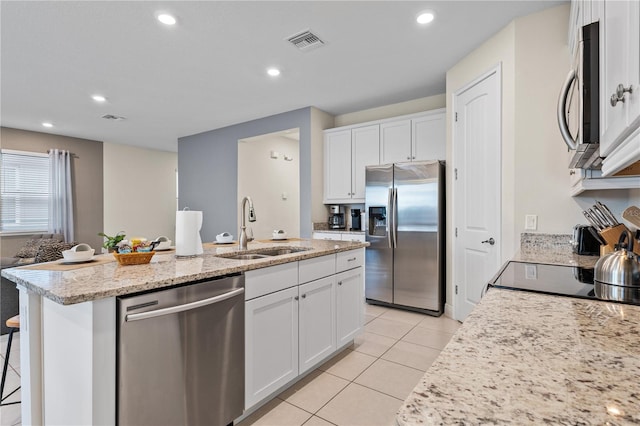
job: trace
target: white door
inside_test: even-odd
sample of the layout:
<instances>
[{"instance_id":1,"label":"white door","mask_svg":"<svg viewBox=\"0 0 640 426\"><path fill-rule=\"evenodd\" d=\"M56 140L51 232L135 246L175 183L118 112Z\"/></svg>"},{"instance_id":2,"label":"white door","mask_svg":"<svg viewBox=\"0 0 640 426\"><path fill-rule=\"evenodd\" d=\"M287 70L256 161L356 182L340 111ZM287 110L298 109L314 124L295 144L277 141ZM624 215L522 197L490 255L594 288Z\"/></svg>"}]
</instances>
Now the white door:
<instances>
[{"instance_id":1,"label":"white door","mask_svg":"<svg viewBox=\"0 0 640 426\"><path fill-rule=\"evenodd\" d=\"M442 112L431 114L411 120L412 126L412 159L416 161L429 160L446 160L446 114L443 109Z\"/></svg>"},{"instance_id":2,"label":"white door","mask_svg":"<svg viewBox=\"0 0 640 426\"><path fill-rule=\"evenodd\" d=\"M373 165L377 165L380 163L379 150L379 142L380 136L379 125L373 125L357 128L352 130L352 175L351 179L352 185L352 202L364 202L365 196L365 178L366 166Z\"/></svg>"},{"instance_id":3,"label":"white door","mask_svg":"<svg viewBox=\"0 0 640 426\"><path fill-rule=\"evenodd\" d=\"M411 146L411 120L400 120L398 121L388 122L380 125L380 146L381 164L386 164L398 162L412 161Z\"/></svg>"},{"instance_id":4,"label":"white door","mask_svg":"<svg viewBox=\"0 0 640 426\"><path fill-rule=\"evenodd\" d=\"M298 376L298 286L250 300L245 303L245 409L249 408L282 386Z\"/></svg>"},{"instance_id":5,"label":"white door","mask_svg":"<svg viewBox=\"0 0 640 426\"><path fill-rule=\"evenodd\" d=\"M363 309L364 307L362 290L364 286L363 281L363 267L353 269L343 272L336 275L337 287L336 286L337 312L337 347L339 348L351 342L360 332L363 326Z\"/></svg>"},{"instance_id":6,"label":"white door","mask_svg":"<svg viewBox=\"0 0 640 426\"><path fill-rule=\"evenodd\" d=\"M324 147L325 151L325 171L324 202L349 202L351 198L351 167L351 131L349 130L325 133Z\"/></svg>"},{"instance_id":7,"label":"white door","mask_svg":"<svg viewBox=\"0 0 640 426\"><path fill-rule=\"evenodd\" d=\"M335 277L331 276L299 286L299 369L301 374L313 367L334 351L336 347L335 282Z\"/></svg>"},{"instance_id":8,"label":"white door","mask_svg":"<svg viewBox=\"0 0 640 426\"><path fill-rule=\"evenodd\" d=\"M500 265L501 183L501 108L500 71L499 67L456 92L454 96L453 137L454 197L455 226L457 235L455 239L454 274L455 298L454 317L462 322L480 300L482 290L488 281L498 270Z\"/></svg>"}]
</instances>

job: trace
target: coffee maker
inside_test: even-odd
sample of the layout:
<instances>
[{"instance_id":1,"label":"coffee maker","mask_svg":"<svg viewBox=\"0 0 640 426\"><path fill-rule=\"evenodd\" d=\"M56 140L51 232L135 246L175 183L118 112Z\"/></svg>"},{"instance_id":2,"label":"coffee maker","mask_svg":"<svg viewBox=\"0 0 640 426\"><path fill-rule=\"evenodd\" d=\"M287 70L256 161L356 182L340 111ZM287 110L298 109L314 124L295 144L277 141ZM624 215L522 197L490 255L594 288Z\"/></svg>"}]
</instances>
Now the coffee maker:
<instances>
[{"instance_id":1,"label":"coffee maker","mask_svg":"<svg viewBox=\"0 0 640 426\"><path fill-rule=\"evenodd\" d=\"M328 222L329 229L345 229L345 219L344 208L338 205L331 205L330 208L330 213L329 217Z\"/></svg>"},{"instance_id":2,"label":"coffee maker","mask_svg":"<svg viewBox=\"0 0 640 426\"><path fill-rule=\"evenodd\" d=\"M360 231L361 229L361 210L359 209L351 209L351 231Z\"/></svg>"}]
</instances>

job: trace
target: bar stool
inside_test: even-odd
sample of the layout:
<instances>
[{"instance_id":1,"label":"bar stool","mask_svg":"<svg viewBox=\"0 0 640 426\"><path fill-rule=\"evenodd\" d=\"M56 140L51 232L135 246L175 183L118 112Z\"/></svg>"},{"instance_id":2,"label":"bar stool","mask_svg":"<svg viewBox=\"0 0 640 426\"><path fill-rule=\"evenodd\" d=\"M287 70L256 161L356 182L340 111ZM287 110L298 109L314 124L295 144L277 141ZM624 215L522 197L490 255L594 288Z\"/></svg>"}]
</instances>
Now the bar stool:
<instances>
[{"instance_id":1,"label":"bar stool","mask_svg":"<svg viewBox=\"0 0 640 426\"><path fill-rule=\"evenodd\" d=\"M13 336L14 332L20 328L20 319L19 314L15 316L10 318L6 322L6 326L10 328L7 346L2 374L2 377L0 389L0 406L16 404L20 403L22 401L18 401L6 403L3 402L4 400L12 395L21 388L20 386L4 397L4 390L7 371L8 370L9 360Z\"/></svg>"}]
</instances>

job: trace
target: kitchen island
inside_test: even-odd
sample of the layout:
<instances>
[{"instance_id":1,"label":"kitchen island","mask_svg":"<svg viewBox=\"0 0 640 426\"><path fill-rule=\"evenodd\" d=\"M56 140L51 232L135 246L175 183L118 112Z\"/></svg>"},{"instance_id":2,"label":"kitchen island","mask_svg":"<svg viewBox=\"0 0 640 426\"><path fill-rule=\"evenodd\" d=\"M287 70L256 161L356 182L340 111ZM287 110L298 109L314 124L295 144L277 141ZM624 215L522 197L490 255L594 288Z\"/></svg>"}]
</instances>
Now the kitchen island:
<instances>
[{"instance_id":1,"label":"kitchen island","mask_svg":"<svg viewBox=\"0 0 640 426\"><path fill-rule=\"evenodd\" d=\"M26 424L116 424L116 297L169 288L231 275L243 274L247 275L247 293L252 288L253 295L245 294L245 300L258 301L260 294L273 290L260 286L264 277L266 285L275 285L268 280L271 271L291 279L285 292L298 291L298 285L322 277L325 288L344 283L333 278L347 274L353 279L336 290L338 304L351 310L351 328L340 328L340 307L330 309L338 314L338 338L342 332L353 340L354 325L361 325L361 294L364 274L361 270L366 243L292 239L281 242L250 242L247 254L269 249L291 249L289 253L255 259L242 260L226 257L237 251L237 245L204 244L204 255L192 258L177 259L174 252L157 252L148 265L120 266L111 255L96 256L91 264L65 265L60 262L3 270L2 275L17 284L20 294L21 336L20 340L22 397L22 421ZM340 299L340 291L352 291L350 298ZM270 394L260 394L256 403L269 398ZM325 359L335 353L330 351L322 355ZM345 301L356 299L356 303L345 305ZM335 319L327 318L327 322L335 325ZM280 279L275 284L279 285L284 282Z\"/></svg>"},{"instance_id":2,"label":"kitchen island","mask_svg":"<svg viewBox=\"0 0 640 426\"><path fill-rule=\"evenodd\" d=\"M589 300L494 288L490 288L399 410L396 420L400 426L438 424L557 424L610 425L640 424L640 306ZM544 255L548 263L592 266L598 258L572 255L567 263L558 256ZM514 259L547 263L531 252L517 254Z\"/></svg>"}]
</instances>

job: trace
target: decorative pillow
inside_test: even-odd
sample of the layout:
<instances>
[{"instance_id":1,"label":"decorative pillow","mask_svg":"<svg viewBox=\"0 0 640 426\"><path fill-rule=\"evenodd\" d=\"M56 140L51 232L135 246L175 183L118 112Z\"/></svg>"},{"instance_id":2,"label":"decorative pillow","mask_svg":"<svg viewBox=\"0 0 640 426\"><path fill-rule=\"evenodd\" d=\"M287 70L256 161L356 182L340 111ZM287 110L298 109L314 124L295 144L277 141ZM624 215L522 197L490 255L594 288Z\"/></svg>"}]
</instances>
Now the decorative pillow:
<instances>
[{"instance_id":1,"label":"decorative pillow","mask_svg":"<svg viewBox=\"0 0 640 426\"><path fill-rule=\"evenodd\" d=\"M39 238L35 238L27 241L23 247L19 250L15 257L24 258L32 258L36 257L38 251L41 246L50 244L59 243L60 241L56 239L46 238L41 239Z\"/></svg>"},{"instance_id":2,"label":"decorative pillow","mask_svg":"<svg viewBox=\"0 0 640 426\"><path fill-rule=\"evenodd\" d=\"M68 250L78 244L75 242L67 243L55 242L53 243L42 244L39 248L37 253L35 257L35 263L48 262L57 260L63 258L62 251Z\"/></svg>"}]
</instances>

